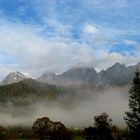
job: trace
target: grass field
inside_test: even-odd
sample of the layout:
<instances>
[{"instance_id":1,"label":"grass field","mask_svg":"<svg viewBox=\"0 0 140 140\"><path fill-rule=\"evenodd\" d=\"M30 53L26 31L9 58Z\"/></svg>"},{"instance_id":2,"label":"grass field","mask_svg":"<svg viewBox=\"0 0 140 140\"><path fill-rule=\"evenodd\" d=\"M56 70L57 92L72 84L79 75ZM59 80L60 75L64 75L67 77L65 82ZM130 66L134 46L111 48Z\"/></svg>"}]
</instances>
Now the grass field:
<instances>
[{"instance_id":1,"label":"grass field","mask_svg":"<svg viewBox=\"0 0 140 140\"><path fill-rule=\"evenodd\" d=\"M84 138L80 136L77 136L72 139L74 140L86 140Z\"/></svg>"},{"instance_id":2,"label":"grass field","mask_svg":"<svg viewBox=\"0 0 140 140\"><path fill-rule=\"evenodd\" d=\"M85 140L83 137L77 136L73 138L73 140ZM19 140L35 140L35 139L19 139ZM37 139L36 139L37 140Z\"/></svg>"}]
</instances>

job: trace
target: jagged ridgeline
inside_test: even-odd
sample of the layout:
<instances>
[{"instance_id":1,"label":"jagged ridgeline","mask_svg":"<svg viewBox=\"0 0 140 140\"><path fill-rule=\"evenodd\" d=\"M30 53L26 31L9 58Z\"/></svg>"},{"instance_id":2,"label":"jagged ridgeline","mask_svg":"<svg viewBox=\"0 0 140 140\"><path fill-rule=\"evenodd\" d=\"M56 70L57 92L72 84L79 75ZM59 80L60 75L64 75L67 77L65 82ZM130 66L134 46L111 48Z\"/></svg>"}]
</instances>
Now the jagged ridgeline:
<instances>
[{"instance_id":1,"label":"jagged ridgeline","mask_svg":"<svg viewBox=\"0 0 140 140\"><path fill-rule=\"evenodd\" d=\"M25 79L17 83L15 83L13 84L0 86L0 101L3 102L11 101L15 102L20 100L21 101L28 101L33 100L31 101L42 100L54 100L58 97L61 92L61 89L54 85L50 85L46 83L39 82L29 78L27 79Z\"/></svg>"},{"instance_id":2,"label":"jagged ridgeline","mask_svg":"<svg viewBox=\"0 0 140 140\"><path fill-rule=\"evenodd\" d=\"M57 85L82 85L80 84L94 85L107 86L105 85L112 86L119 86L130 85L134 76L134 74L137 68L140 69L140 63L136 64L137 65L126 66L123 64L117 63L112 66L108 68L105 70L101 70L100 72L96 72L96 71L94 68L90 67L78 67L70 69L63 73L59 75L57 75L54 73L47 73L43 74L40 78L36 79L39 81Z\"/></svg>"}]
</instances>

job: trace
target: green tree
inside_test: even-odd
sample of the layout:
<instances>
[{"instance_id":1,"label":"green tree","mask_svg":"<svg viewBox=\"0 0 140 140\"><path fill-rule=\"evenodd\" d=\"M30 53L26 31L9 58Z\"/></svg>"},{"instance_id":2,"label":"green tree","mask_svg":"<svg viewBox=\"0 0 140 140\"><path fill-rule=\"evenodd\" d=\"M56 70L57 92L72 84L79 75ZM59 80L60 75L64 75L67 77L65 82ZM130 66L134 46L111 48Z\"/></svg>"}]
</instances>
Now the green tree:
<instances>
[{"instance_id":1,"label":"green tree","mask_svg":"<svg viewBox=\"0 0 140 140\"><path fill-rule=\"evenodd\" d=\"M112 123L111 125L112 119L110 119L107 113L101 113L103 114L94 117L94 125L93 127L89 127L85 129L85 134L86 140L113 140L112 131Z\"/></svg>"},{"instance_id":2,"label":"green tree","mask_svg":"<svg viewBox=\"0 0 140 140\"><path fill-rule=\"evenodd\" d=\"M135 73L134 80L133 78L132 86L129 91L129 111L125 113L127 115L124 118L129 129L130 135L133 140L138 140L140 137L140 72L137 70Z\"/></svg>"},{"instance_id":3,"label":"green tree","mask_svg":"<svg viewBox=\"0 0 140 140\"><path fill-rule=\"evenodd\" d=\"M113 137L111 131L112 123L111 125L112 119L110 119L107 113L102 113L101 115L97 116L94 117L94 121L95 121L94 125L97 131L98 137L97 135L97 140L113 140Z\"/></svg>"}]
</instances>

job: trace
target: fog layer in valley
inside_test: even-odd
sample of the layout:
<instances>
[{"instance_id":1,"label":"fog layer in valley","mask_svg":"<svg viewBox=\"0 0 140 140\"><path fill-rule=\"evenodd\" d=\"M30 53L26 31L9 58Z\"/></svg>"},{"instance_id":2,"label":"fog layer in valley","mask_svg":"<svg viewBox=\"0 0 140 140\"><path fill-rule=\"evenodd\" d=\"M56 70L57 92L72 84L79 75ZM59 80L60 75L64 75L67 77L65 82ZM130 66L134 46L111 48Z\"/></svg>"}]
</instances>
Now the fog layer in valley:
<instances>
[{"instance_id":1,"label":"fog layer in valley","mask_svg":"<svg viewBox=\"0 0 140 140\"><path fill-rule=\"evenodd\" d=\"M6 105L1 105L0 110L1 111L0 116L0 121L1 125L5 126L16 125L31 126L33 123L37 118L46 116L50 118L51 120L56 121L60 121L64 123L67 127L85 127L93 124L93 118L95 115L99 115L103 112L106 112L113 120L113 124L115 124L121 127L125 125L123 118L125 114L125 111L129 110L128 109L128 90L129 88L124 87L122 88L107 88L100 90L93 90L86 88L87 89L77 90L72 93L67 93L64 95L59 97L58 101L44 101L32 102L28 105L23 106L16 106L12 104L14 103L8 102L7 101Z\"/></svg>"}]
</instances>

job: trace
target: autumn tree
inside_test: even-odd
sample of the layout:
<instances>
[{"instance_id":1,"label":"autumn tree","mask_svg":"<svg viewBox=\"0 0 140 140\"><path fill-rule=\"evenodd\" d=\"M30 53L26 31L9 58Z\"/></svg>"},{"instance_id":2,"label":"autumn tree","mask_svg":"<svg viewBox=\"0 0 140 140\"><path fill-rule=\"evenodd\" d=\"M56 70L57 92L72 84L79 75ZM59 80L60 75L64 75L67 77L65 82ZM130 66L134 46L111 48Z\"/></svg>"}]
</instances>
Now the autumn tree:
<instances>
[{"instance_id":1,"label":"autumn tree","mask_svg":"<svg viewBox=\"0 0 140 140\"><path fill-rule=\"evenodd\" d=\"M53 124L53 128L52 133L51 140L57 140L55 139L64 140L71 140L71 136L68 130L65 126L63 126L65 125L60 122L54 122Z\"/></svg>"},{"instance_id":2,"label":"autumn tree","mask_svg":"<svg viewBox=\"0 0 140 140\"><path fill-rule=\"evenodd\" d=\"M32 128L34 132L38 135L39 135L40 140L44 140L47 137L49 137L50 140L57 140L55 139L64 140L70 140L71 138L70 134L66 127L60 122L55 122L51 121L48 117L42 117L44 118L40 118L36 120L33 124Z\"/></svg>"},{"instance_id":3,"label":"autumn tree","mask_svg":"<svg viewBox=\"0 0 140 140\"><path fill-rule=\"evenodd\" d=\"M49 132L50 134L52 127L53 129L53 122L47 117L42 117L44 118L40 118L36 120L33 124L32 128L35 134L39 135L40 140L44 140L45 136L49 135Z\"/></svg>"},{"instance_id":4,"label":"autumn tree","mask_svg":"<svg viewBox=\"0 0 140 140\"><path fill-rule=\"evenodd\" d=\"M126 115L126 117L124 118L129 129L131 138L134 140L138 140L140 137L140 72L137 70L135 73L134 80L133 78L132 86L129 91L129 111L125 113Z\"/></svg>"}]
</instances>

